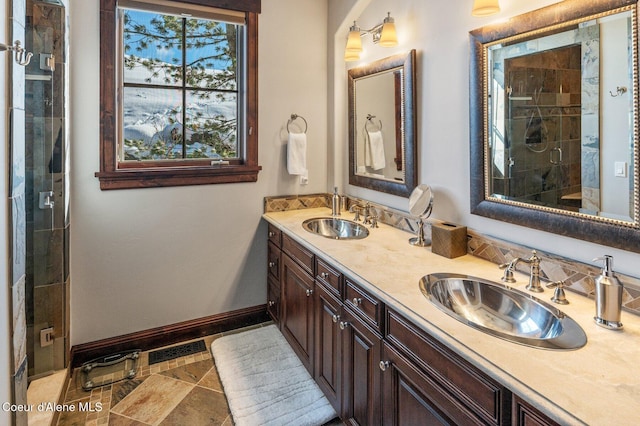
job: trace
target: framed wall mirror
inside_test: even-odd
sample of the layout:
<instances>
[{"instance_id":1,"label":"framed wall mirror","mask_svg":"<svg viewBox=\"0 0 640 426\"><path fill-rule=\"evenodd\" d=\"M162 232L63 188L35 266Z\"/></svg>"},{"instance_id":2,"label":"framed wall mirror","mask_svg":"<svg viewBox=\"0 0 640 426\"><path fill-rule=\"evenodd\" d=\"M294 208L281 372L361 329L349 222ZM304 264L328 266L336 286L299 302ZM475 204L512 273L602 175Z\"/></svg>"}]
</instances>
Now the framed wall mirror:
<instances>
[{"instance_id":1,"label":"framed wall mirror","mask_svg":"<svg viewBox=\"0 0 640 426\"><path fill-rule=\"evenodd\" d=\"M415 49L408 53L396 55L362 66L348 70L349 155L349 184L407 197L416 186L417 172L415 86Z\"/></svg>"},{"instance_id":2,"label":"framed wall mirror","mask_svg":"<svg viewBox=\"0 0 640 426\"><path fill-rule=\"evenodd\" d=\"M507 22L484 27L471 32L471 94L470 103L471 191L471 213L640 253L640 190L638 140L638 0L566 1L513 18Z\"/></svg>"}]
</instances>

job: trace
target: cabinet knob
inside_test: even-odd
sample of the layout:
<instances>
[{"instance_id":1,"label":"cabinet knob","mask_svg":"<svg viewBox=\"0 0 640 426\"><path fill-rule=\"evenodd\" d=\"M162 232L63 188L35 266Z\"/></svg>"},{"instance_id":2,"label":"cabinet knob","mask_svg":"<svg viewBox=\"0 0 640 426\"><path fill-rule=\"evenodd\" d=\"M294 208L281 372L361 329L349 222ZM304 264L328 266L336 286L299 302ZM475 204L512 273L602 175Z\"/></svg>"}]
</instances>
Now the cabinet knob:
<instances>
[{"instance_id":1,"label":"cabinet knob","mask_svg":"<svg viewBox=\"0 0 640 426\"><path fill-rule=\"evenodd\" d=\"M269 307L273 307L275 305L275 301L270 300L269 302L268 300L268 305Z\"/></svg>"},{"instance_id":2,"label":"cabinet knob","mask_svg":"<svg viewBox=\"0 0 640 426\"><path fill-rule=\"evenodd\" d=\"M275 236L275 233L273 231L269 231L268 234L269 238L271 238Z\"/></svg>"},{"instance_id":3,"label":"cabinet knob","mask_svg":"<svg viewBox=\"0 0 640 426\"><path fill-rule=\"evenodd\" d=\"M339 324L339 328L342 330L345 330L349 325L349 323L345 321L341 321Z\"/></svg>"},{"instance_id":4,"label":"cabinet knob","mask_svg":"<svg viewBox=\"0 0 640 426\"><path fill-rule=\"evenodd\" d=\"M273 263L272 261L268 263L269 268L272 268L276 265L274 261Z\"/></svg>"},{"instance_id":5,"label":"cabinet knob","mask_svg":"<svg viewBox=\"0 0 640 426\"><path fill-rule=\"evenodd\" d=\"M380 369L380 370L385 371L389 368L390 364L389 361L380 361L379 365Z\"/></svg>"},{"instance_id":6,"label":"cabinet knob","mask_svg":"<svg viewBox=\"0 0 640 426\"><path fill-rule=\"evenodd\" d=\"M332 317L333 322L336 323L339 321L340 317L340 315L334 314Z\"/></svg>"},{"instance_id":7,"label":"cabinet knob","mask_svg":"<svg viewBox=\"0 0 640 426\"><path fill-rule=\"evenodd\" d=\"M307 289L306 292L306 296L309 297L313 294L313 290L311 289Z\"/></svg>"},{"instance_id":8,"label":"cabinet knob","mask_svg":"<svg viewBox=\"0 0 640 426\"><path fill-rule=\"evenodd\" d=\"M353 298L352 303L357 306L362 304L362 299L360 298Z\"/></svg>"},{"instance_id":9,"label":"cabinet knob","mask_svg":"<svg viewBox=\"0 0 640 426\"><path fill-rule=\"evenodd\" d=\"M321 275L321 278L326 279L324 280L328 279L329 275L329 273L325 272L323 272L319 275Z\"/></svg>"}]
</instances>

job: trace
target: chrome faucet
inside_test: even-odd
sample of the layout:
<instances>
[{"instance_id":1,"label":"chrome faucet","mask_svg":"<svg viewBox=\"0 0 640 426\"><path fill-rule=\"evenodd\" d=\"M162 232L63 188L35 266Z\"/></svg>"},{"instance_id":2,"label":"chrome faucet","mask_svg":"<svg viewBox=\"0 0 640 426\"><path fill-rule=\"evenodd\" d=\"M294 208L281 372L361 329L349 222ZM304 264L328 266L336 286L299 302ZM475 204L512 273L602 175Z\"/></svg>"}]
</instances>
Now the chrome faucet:
<instances>
[{"instance_id":1,"label":"chrome faucet","mask_svg":"<svg viewBox=\"0 0 640 426\"><path fill-rule=\"evenodd\" d=\"M355 214L353 221L357 222L361 220L360 217L360 213L366 208L356 203L355 203L350 206L349 211L350 212Z\"/></svg>"},{"instance_id":2,"label":"chrome faucet","mask_svg":"<svg viewBox=\"0 0 640 426\"><path fill-rule=\"evenodd\" d=\"M529 283L526 287L527 290L538 293L545 291L540 282L540 263L541 259L537 256L536 250L532 250L532 255L529 259L525 259L517 257L507 263L499 265L500 269L506 269L502 280L509 283L514 283L515 279L512 274L518 262L523 262L530 265L530 274Z\"/></svg>"},{"instance_id":3,"label":"chrome faucet","mask_svg":"<svg viewBox=\"0 0 640 426\"><path fill-rule=\"evenodd\" d=\"M365 207L364 208L364 215L363 224L371 224L371 208L370 203L366 203Z\"/></svg>"}]
</instances>

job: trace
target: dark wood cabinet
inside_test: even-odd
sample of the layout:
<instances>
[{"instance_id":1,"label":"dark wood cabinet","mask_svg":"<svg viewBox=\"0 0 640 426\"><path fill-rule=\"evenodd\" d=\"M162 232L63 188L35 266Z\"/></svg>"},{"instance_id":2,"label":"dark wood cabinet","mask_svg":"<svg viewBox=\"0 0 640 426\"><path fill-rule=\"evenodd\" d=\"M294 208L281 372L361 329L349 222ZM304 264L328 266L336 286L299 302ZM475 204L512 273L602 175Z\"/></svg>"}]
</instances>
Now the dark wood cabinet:
<instances>
[{"instance_id":1,"label":"dark wood cabinet","mask_svg":"<svg viewBox=\"0 0 640 426\"><path fill-rule=\"evenodd\" d=\"M343 275L339 270L270 224L268 244L268 311L293 349L344 422L351 425L468 425L559 426L554 421L494 380L398 312L389 308L374 294Z\"/></svg>"},{"instance_id":2,"label":"dark wood cabinet","mask_svg":"<svg viewBox=\"0 0 640 426\"><path fill-rule=\"evenodd\" d=\"M281 281L280 280L281 262L281 249L269 240L268 244L267 257L268 261L267 266L268 272L268 276L277 282Z\"/></svg>"},{"instance_id":3,"label":"dark wood cabinet","mask_svg":"<svg viewBox=\"0 0 640 426\"><path fill-rule=\"evenodd\" d=\"M341 302L320 282L316 280L315 321L315 367L314 378L318 385L337 412L341 412L342 384L342 349L341 332L339 325L341 318Z\"/></svg>"},{"instance_id":4,"label":"dark wood cabinet","mask_svg":"<svg viewBox=\"0 0 640 426\"><path fill-rule=\"evenodd\" d=\"M280 311L280 283L272 278L268 276L267 302L267 311L270 316L275 323L279 325Z\"/></svg>"},{"instance_id":5,"label":"dark wood cabinet","mask_svg":"<svg viewBox=\"0 0 640 426\"><path fill-rule=\"evenodd\" d=\"M429 390L425 392L432 396L432 401L443 413L443 418L471 424L504 425L510 422L510 408L511 394L508 390L439 342L429 334L420 329L395 311L388 308L386 318L386 328L385 341L399 353L428 379Z\"/></svg>"},{"instance_id":6,"label":"dark wood cabinet","mask_svg":"<svg viewBox=\"0 0 640 426\"><path fill-rule=\"evenodd\" d=\"M481 425L486 424L444 390L437 382L391 346L386 341L383 345L383 353L381 367L384 371L382 375L383 407L383 425L414 425L418 424L433 425Z\"/></svg>"},{"instance_id":7,"label":"dark wood cabinet","mask_svg":"<svg viewBox=\"0 0 640 426\"><path fill-rule=\"evenodd\" d=\"M288 256L286 254L283 258L282 278L281 285L282 289L281 312L281 331L299 357L309 373L313 375L314 345L314 299L313 295L314 289L314 280L307 272Z\"/></svg>"},{"instance_id":8,"label":"dark wood cabinet","mask_svg":"<svg viewBox=\"0 0 640 426\"><path fill-rule=\"evenodd\" d=\"M553 421L531 405L515 394L513 397L513 419L512 426L560 426L557 422Z\"/></svg>"},{"instance_id":9,"label":"dark wood cabinet","mask_svg":"<svg viewBox=\"0 0 640 426\"><path fill-rule=\"evenodd\" d=\"M339 323L342 334L343 350L342 366L343 370L343 395L342 418L347 424L360 425L379 425L381 421L381 372L380 368L382 339L380 335L357 316L348 309L343 309L343 314Z\"/></svg>"}]
</instances>

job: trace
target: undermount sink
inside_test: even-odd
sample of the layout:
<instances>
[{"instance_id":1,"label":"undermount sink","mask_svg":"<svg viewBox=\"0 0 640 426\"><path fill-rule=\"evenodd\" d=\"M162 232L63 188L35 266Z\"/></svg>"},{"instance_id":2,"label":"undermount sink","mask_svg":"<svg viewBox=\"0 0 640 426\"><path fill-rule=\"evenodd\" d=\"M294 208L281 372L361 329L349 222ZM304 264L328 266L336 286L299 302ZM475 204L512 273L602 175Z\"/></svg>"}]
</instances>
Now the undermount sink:
<instances>
[{"instance_id":1,"label":"undermount sink","mask_svg":"<svg viewBox=\"0 0 640 426\"><path fill-rule=\"evenodd\" d=\"M438 273L424 276L420 281L420 287L424 295L438 308L454 318L472 327L494 336L516 343L532 347L557 350L579 349L586 344L588 338L579 324L552 305L523 292L504 285L466 275L449 273Z\"/></svg>"},{"instance_id":2,"label":"undermount sink","mask_svg":"<svg viewBox=\"0 0 640 426\"><path fill-rule=\"evenodd\" d=\"M353 221L332 217L323 217L305 220L302 225L304 229L310 232L327 238L343 240L348 239L361 239L367 237L369 234L369 230L364 226Z\"/></svg>"}]
</instances>

